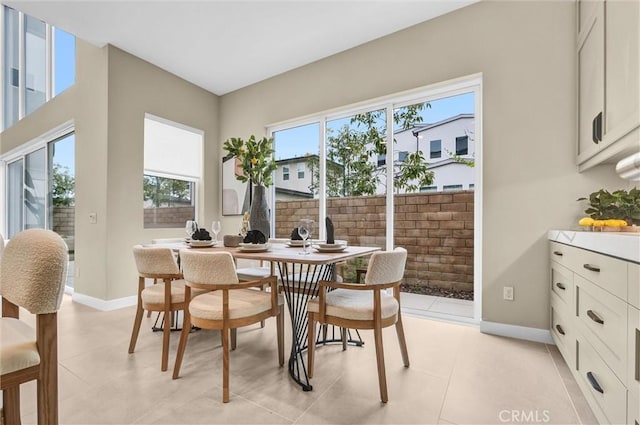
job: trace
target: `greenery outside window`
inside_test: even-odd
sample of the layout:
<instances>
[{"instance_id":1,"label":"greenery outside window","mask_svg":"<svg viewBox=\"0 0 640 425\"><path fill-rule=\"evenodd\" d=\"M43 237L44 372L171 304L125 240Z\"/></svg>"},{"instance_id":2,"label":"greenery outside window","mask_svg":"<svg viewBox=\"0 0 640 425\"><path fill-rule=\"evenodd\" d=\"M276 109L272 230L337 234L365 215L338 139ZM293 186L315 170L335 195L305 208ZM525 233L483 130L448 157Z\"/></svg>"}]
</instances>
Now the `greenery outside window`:
<instances>
[{"instance_id":1,"label":"greenery outside window","mask_svg":"<svg viewBox=\"0 0 640 425\"><path fill-rule=\"evenodd\" d=\"M195 182L176 178L163 177L149 174L145 174L143 186L144 198L144 218L145 228L173 228L183 226L186 221L195 217Z\"/></svg>"}]
</instances>

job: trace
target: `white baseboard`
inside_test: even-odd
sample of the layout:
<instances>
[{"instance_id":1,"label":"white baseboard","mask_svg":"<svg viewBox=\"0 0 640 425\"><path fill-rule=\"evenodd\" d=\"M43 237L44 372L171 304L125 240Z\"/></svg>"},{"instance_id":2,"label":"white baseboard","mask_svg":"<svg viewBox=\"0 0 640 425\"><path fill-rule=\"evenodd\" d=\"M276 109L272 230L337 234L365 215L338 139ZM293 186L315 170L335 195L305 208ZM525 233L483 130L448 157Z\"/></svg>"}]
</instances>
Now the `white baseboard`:
<instances>
[{"instance_id":1,"label":"white baseboard","mask_svg":"<svg viewBox=\"0 0 640 425\"><path fill-rule=\"evenodd\" d=\"M543 329L526 327L486 321L480 321L480 331L484 333L538 342L546 344L555 345L550 332L548 329Z\"/></svg>"},{"instance_id":2,"label":"white baseboard","mask_svg":"<svg viewBox=\"0 0 640 425\"><path fill-rule=\"evenodd\" d=\"M74 292L72 296L73 301L103 311L110 311L137 305L137 296L133 296L111 300L104 300L96 298L76 292Z\"/></svg>"}]
</instances>

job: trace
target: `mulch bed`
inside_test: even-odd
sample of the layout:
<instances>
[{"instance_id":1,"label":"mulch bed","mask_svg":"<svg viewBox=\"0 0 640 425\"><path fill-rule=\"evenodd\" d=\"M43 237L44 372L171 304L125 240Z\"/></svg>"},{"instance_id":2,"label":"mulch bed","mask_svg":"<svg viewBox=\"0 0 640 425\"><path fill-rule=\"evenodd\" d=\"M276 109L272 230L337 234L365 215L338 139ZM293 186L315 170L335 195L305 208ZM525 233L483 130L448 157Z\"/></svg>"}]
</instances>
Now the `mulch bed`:
<instances>
[{"instance_id":1,"label":"mulch bed","mask_svg":"<svg viewBox=\"0 0 640 425\"><path fill-rule=\"evenodd\" d=\"M472 290L468 291L433 287L425 286L411 285L401 284L401 291L403 292L412 293L424 295L429 295L442 297L459 299L466 300L474 300L474 294Z\"/></svg>"}]
</instances>

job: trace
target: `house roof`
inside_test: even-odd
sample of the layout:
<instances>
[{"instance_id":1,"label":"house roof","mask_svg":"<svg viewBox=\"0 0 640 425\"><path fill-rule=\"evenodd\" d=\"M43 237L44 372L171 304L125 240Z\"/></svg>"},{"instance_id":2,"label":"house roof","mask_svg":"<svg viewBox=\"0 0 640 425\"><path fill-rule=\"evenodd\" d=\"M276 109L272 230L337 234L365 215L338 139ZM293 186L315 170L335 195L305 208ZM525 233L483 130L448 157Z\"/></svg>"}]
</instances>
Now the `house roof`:
<instances>
[{"instance_id":1,"label":"house roof","mask_svg":"<svg viewBox=\"0 0 640 425\"><path fill-rule=\"evenodd\" d=\"M474 114L470 113L462 113L464 114L459 114L445 119L440 121L422 126L417 126L413 130L413 135L415 136L422 132L451 122L456 121L460 119L465 119L474 118Z\"/></svg>"}]
</instances>

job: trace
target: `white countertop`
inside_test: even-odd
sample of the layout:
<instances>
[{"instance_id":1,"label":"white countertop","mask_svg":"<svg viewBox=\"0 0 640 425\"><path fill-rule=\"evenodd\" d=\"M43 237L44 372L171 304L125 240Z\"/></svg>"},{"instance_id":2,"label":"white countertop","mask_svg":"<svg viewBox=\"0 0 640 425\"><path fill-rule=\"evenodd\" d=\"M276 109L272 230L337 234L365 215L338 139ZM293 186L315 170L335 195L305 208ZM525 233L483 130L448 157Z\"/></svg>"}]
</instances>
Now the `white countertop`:
<instances>
[{"instance_id":1,"label":"white countertop","mask_svg":"<svg viewBox=\"0 0 640 425\"><path fill-rule=\"evenodd\" d=\"M640 263L640 233L622 232L601 232L558 230L552 230L548 232L548 239L554 241L608 255L634 262Z\"/></svg>"}]
</instances>

